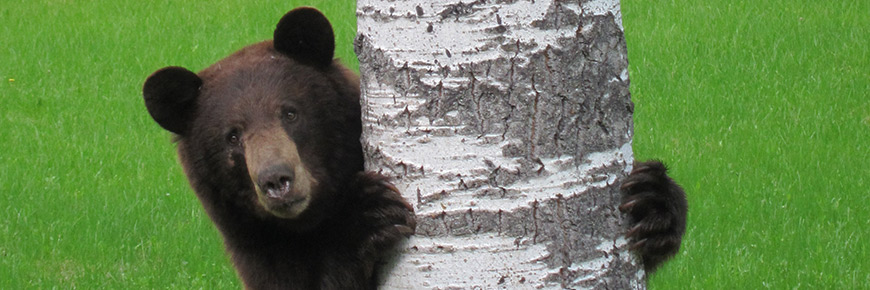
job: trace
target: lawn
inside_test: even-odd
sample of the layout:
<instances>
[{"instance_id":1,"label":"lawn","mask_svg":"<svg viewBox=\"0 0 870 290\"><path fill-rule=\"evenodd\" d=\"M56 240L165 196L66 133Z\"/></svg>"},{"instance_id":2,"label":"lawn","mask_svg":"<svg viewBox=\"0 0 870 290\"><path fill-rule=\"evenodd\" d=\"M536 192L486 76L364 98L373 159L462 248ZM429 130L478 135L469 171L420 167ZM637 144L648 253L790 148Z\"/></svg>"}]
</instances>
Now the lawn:
<instances>
[{"instance_id":1,"label":"lawn","mask_svg":"<svg viewBox=\"0 0 870 290\"><path fill-rule=\"evenodd\" d=\"M681 253L653 279L652 287L666 289L715 289L802 288L867 289L870 285L870 169L870 43L870 1L646 1L628 0L622 3L629 55L632 98L636 103L635 152L638 158L661 158L671 164L672 174L687 190L690 202L689 227Z\"/></svg>"},{"instance_id":2,"label":"lawn","mask_svg":"<svg viewBox=\"0 0 870 290\"><path fill-rule=\"evenodd\" d=\"M635 152L639 158L660 158L670 164L672 176L688 190L690 205L689 228L680 254L650 281L653 288L751 289L762 288L870 288L870 175L870 79L870 1L646 1L630 0L622 2L636 120ZM149 118L141 98L141 84L152 71L171 64L199 70L247 44L270 38L276 21L289 9L302 5L318 6L334 22L339 56L356 67L351 44L355 27L354 4L341 1L220 1L220 5L199 1L35 1L5 0L0 7L0 139L0 251L0 289L45 288L175 288L240 289L219 237L186 183L168 135Z\"/></svg>"}]
</instances>

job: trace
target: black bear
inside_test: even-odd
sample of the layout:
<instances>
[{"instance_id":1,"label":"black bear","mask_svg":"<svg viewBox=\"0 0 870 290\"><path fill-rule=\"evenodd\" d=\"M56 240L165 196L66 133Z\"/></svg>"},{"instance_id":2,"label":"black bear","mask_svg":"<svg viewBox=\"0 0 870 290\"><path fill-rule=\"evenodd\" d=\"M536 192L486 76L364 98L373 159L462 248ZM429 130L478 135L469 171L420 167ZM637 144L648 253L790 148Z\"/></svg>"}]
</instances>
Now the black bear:
<instances>
[{"instance_id":1,"label":"black bear","mask_svg":"<svg viewBox=\"0 0 870 290\"><path fill-rule=\"evenodd\" d=\"M189 181L208 214L220 231L235 267L248 289L354 289L375 288L377 271L381 259L398 242L415 232L414 211L393 186L378 174L364 172L363 155L360 137L362 127L358 77L333 59L334 37L330 22L318 11L310 7L289 11L278 23L273 40L248 46L196 74L181 67L167 67L154 72L144 83L143 93L147 110L158 124L175 135L180 159Z\"/></svg>"},{"instance_id":2,"label":"black bear","mask_svg":"<svg viewBox=\"0 0 870 290\"><path fill-rule=\"evenodd\" d=\"M207 212L221 233L234 265L248 289L356 289L377 287L376 277L383 259L398 242L414 233L416 223L413 210L384 176L364 172L362 147L360 142L361 120L358 77L333 59L334 37L330 22L314 8L298 8L287 13L278 23L273 39L246 47L198 73L179 67L166 67L155 72L145 81L143 93L147 110L158 124L175 135L179 157L190 183ZM632 226L627 235L649 271L677 252L685 227L686 203L683 191L667 176L661 162L638 163L623 186L624 200L620 208L630 216Z\"/></svg>"}]
</instances>

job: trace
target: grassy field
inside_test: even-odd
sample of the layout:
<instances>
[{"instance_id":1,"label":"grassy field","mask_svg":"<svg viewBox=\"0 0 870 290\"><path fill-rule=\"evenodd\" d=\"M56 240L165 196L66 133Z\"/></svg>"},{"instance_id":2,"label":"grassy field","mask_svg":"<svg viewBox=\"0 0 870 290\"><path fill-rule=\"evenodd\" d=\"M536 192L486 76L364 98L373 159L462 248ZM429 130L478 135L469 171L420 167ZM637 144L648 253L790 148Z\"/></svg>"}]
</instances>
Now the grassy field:
<instances>
[{"instance_id":1,"label":"grassy field","mask_svg":"<svg viewBox=\"0 0 870 290\"><path fill-rule=\"evenodd\" d=\"M673 176L687 188L690 202L689 228L681 253L651 283L664 289L756 289L760 288L849 289L870 289L870 189L870 54L870 1L645 1L629 0L622 2L629 54L631 89L636 106L635 152L639 158L661 158L671 164Z\"/></svg>"},{"instance_id":2,"label":"grassy field","mask_svg":"<svg viewBox=\"0 0 870 290\"><path fill-rule=\"evenodd\" d=\"M652 279L653 288L755 289L760 288L870 288L870 171L865 167L870 161L870 3L866 1L714 1L698 2L626 0L623 5L636 119L635 151L639 158L661 158L671 165L673 176L687 188L691 205L689 227L681 253ZM219 237L186 184L167 133L153 123L141 102L141 84L151 72L169 64L199 70L248 43L270 38L276 20L288 10L299 5L317 6L334 21L340 56L353 66L354 4L341 1L221 1L220 5L197 1L29 1L5 0L0 7L0 138L5 141L0 146L0 289L44 288L178 288L235 289L240 287L226 258Z\"/></svg>"}]
</instances>

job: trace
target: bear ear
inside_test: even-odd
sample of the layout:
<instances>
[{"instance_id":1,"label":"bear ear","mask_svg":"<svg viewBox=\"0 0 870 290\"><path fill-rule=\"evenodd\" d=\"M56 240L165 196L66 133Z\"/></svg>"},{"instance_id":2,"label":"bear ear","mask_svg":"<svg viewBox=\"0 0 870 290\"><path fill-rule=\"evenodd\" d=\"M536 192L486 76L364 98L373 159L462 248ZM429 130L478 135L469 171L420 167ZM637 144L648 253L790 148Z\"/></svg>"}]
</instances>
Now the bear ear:
<instances>
[{"instance_id":1,"label":"bear ear","mask_svg":"<svg viewBox=\"0 0 870 290\"><path fill-rule=\"evenodd\" d=\"M290 11L284 15L278 23L274 35L274 46L276 50L292 58L297 61L321 67L325 67L332 64L335 45L335 41L332 28L328 20L321 12L314 8L308 7L301 7Z\"/></svg>"},{"instance_id":2,"label":"bear ear","mask_svg":"<svg viewBox=\"0 0 870 290\"><path fill-rule=\"evenodd\" d=\"M195 108L194 104L203 81L194 73L184 68L178 67L167 67L157 71L148 77L143 87L143 95L148 112L157 123L165 129L176 134L182 135L186 132Z\"/></svg>"}]
</instances>

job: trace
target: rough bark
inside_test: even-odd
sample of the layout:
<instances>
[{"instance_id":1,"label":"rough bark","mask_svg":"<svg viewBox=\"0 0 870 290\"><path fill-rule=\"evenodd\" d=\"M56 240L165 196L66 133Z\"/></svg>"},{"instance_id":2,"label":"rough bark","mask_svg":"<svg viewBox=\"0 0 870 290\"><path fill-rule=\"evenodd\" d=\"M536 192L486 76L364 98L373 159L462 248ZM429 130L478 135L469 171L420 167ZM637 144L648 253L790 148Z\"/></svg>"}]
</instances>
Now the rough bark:
<instances>
[{"instance_id":1,"label":"rough bark","mask_svg":"<svg viewBox=\"0 0 870 290\"><path fill-rule=\"evenodd\" d=\"M626 247L624 219L617 209L620 199L618 184L630 169L632 125L626 52L618 0L575 1L531 0L474 1L444 0L358 0L358 35L355 46L360 60L364 125L363 142L366 149L368 169L394 176L396 185L417 210L417 234L410 239L385 282L385 288L625 288L644 288L642 271Z\"/></svg>"}]
</instances>

